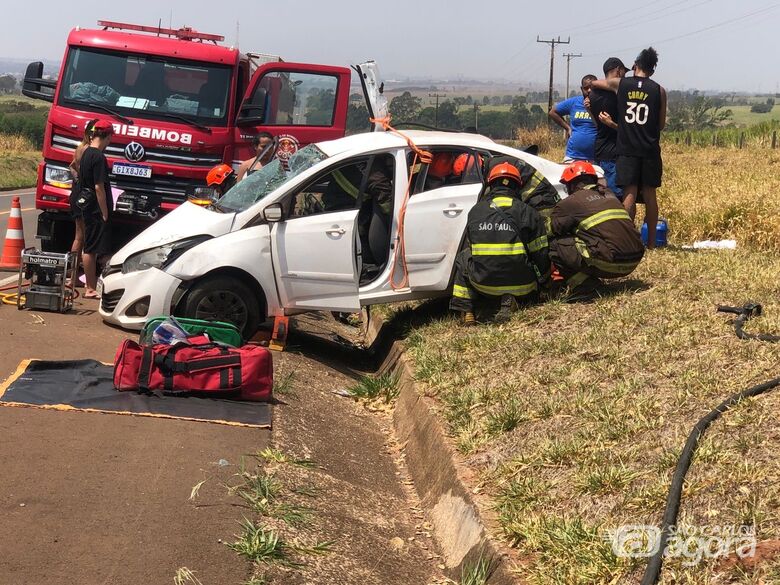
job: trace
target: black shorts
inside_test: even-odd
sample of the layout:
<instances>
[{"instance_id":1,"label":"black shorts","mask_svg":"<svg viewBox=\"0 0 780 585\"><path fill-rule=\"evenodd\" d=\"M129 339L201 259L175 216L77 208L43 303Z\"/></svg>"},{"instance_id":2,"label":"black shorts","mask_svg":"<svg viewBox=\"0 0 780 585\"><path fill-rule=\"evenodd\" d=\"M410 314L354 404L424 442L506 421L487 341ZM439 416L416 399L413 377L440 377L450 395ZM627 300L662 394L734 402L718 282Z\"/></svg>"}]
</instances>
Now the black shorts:
<instances>
[{"instance_id":1,"label":"black shorts","mask_svg":"<svg viewBox=\"0 0 780 585\"><path fill-rule=\"evenodd\" d=\"M633 185L652 187L660 187L662 183L663 164L660 153L653 155L640 157L636 156L618 155L616 161L616 183L622 187Z\"/></svg>"},{"instance_id":2,"label":"black shorts","mask_svg":"<svg viewBox=\"0 0 780 585\"><path fill-rule=\"evenodd\" d=\"M85 227L83 252L98 255L106 255L112 253L111 244L110 223L103 221L101 215L85 214L84 217Z\"/></svg>"}]
</instances>

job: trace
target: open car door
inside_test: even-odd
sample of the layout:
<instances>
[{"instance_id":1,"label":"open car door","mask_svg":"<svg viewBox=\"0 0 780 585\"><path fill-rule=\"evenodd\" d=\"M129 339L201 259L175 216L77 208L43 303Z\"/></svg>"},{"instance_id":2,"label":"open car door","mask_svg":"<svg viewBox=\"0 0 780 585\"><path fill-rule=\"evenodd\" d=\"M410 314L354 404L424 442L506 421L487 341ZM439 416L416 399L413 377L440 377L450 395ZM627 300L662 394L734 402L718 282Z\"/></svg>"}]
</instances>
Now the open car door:
<instances>
[{"instance_id":1,"label":"open car door","mask_svg":"<svg viewBox=\"0 0 780 585\"><path fill-rule=\"evenodd\" d=\"M387 98L383 95L384 85L379 74L378 65L373 60L352 66L360 79L363 90L370 119L378 119L387 118L389 114ZM383 131L384 129L380 123L375 122L372 126L372 131Z\"/></svg>"},{"instance_id":2,"label":"open car door","mask_svg":"<svg viewBox=\"0 0 780 585\"><path fill-rule=\"evenodd\" d=\"M259 66L252 76L236 118L236 132L235 141L237 148L235 159L245 159L254 155L250 145L251 137L260 132L268 132L278 140L277 157L285 163L298 149L312 143L343 137L345 133L351 76L349 68L322 65L280 62L270 62Z\"/></svg>"}]
</instances>

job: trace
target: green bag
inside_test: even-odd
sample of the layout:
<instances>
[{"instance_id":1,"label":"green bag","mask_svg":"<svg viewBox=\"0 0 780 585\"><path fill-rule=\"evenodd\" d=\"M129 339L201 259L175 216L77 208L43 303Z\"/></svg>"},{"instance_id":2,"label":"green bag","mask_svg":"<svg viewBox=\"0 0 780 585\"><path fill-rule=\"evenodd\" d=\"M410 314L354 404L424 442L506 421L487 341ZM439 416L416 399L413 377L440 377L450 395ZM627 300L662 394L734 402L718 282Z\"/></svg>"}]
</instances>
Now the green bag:
<instances>
[{"instance_id":1,"label":"green bag","mask_svg":"<svg viewBox=\"0 0 780 585\"><path fill-rule=\"evenodd\" d=\"M212 341L221 343L235 347L240 347L242 343L241 335L237 328L231 323L215 321L210 321L180 317L176 317L175 320L189 335L197 335L206 333ZM141 332L139 342L142 346L151 343L152 334L158 325L167 319L167 316L161 316L148 319Z\"/></svg>"}]
</instances>

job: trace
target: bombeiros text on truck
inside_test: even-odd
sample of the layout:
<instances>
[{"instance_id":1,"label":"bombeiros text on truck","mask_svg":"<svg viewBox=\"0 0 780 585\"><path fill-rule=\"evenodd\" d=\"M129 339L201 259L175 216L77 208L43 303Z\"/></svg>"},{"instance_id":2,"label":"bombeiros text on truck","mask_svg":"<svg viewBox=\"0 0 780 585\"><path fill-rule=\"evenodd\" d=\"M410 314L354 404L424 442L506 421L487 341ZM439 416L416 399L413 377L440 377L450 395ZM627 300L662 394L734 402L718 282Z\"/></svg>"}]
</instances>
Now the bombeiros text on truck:
<instances>
[{"instance_id":1,"label":"bombeiros text on truck","mask_svg":"<svg viewBox=\"0 0 780 585\"><path fill-rule=\"evenodd\" d=\"M42 162L38 170L36 206L40 211L37 234L45 251L69 250L73 235L68 199L73 181L68 167L88 121L98 117L113 121L115 135L106 152L110 167L112 185L116 190L115 219L117 235L125 239L193 196L208 196L205 177L209 169L222 162L234 165L254 155L251 143L254 136L265 130L277 138L279 158L287 158L308 144L345 135L352 70L346 67L286 62L275 56L240 52L237 48L221 45L223 36L198 32L190 28L170 29L98 20L99 29L72 29L57 80L45 78L41 61L28 65L23 88L24 95L52 102L45 130ZM386 105L375 64L371 61L353 67L362 83L370 116L385 116Z\"/></svg>"}]
</instances>

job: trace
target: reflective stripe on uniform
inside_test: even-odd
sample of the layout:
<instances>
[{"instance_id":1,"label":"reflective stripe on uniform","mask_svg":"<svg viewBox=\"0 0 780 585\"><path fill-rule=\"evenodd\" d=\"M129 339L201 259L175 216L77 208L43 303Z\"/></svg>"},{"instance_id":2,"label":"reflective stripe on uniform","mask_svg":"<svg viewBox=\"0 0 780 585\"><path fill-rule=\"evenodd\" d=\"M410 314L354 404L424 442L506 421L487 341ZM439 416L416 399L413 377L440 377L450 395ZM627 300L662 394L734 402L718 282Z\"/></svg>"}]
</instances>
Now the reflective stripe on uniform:
<instances>
[{"instance_id":1,"label":"reflective stripe on uniform","mask_svg":"<svg viewBox=\"0 0 780 585\"><path fill-rule=\"evenodd\" d=\"M453 286L453 297L461 298L466 299L472 299L473 295L472 291L467 287L461 286L457 284Z\"/></svg>"},{"instance_id":2,"label":"reflective stripe on uniform","mask_svg":"<svg viewBox=\"0 0 780 585\"><path fill-rule=\"evenodd\" d=\"M521 192L521 196L524 201L533 194L533 193L544 178L538 171L535 171L531 178L529 180L527 185Z\"/></svg>"},{"instance_id":3,"label":"reflective stripe on uniform","mask_svg":"<svg viewBox=\"0 0 780 585\"><path fill-rule=\"evenodd\" d=\"M511 207L513 203L513 199L510 197L495 197L491 200L496 206L501 207Z\"/></svg>"},{"instance_id":4,"label":"reflective stripe on uniform","mask_svg":"<svg viewBox=\"0 0 780 585\"><path fill-rule=\"evenodd\" d=\"M588 276L586 273L580 272L573 275L566 280L566 285L572 287L578 286L587 280Z\"/></svg>"},{"instance_id":5,"label":"reflective stripe on uniform","mask_svg":"<svg viewBox=\"0 0 780 585\"><path fill-rule=\"evenodd\" d=\"M478 284L472 281L472 286L481 293L493 296L500 296L506 294L510 294L516 296L522 296L527 295L533 292L537 289L537 285L535 282L530 284L522 285L492 286Z\"/></svg>"},{"instance_id":6,"label":"reflective stripe on uniform","mask_svg":"<svg viewBox=\"0 0 780 585\"><path fill-rule=\"evenodd\" d=\"M541 250L548 247L548 239L546 235L545 236L541 236L529 242L528 247L529 252L533 253Z\"/></svg>"},{"instance_id":7,"label":"reflective stripe on uniform","mask_svg":"<svg viewBox=\"0 0 780 585\"><path fill-rule=\"evenodd\" d=\"M341 172L339 169L333 172L333 176L340 188L349 195L354 198L357 199L359 192L358 188L353 185Z\"/></svg>"},{"instance_id":8,"label":"reflective stripe on uniform","mask_svg":"<svg viewBox=\"0 0 780 585\"><path fill-rule=\"evenodd\" d=\"M625 209L610 209L608 210L602 211L588 217L580 222L577 228L577 232L590 229L598 225L607 221L617 219L630 221L630 217Z\"/></svg>"},{"instance_id":9,"label":"reflective stripe on uniform","mask_svg":"<svg viewBox=\"0 0 780 585\"><path fill-rule=\"evenodd\" d=\"M490 256L513 255L519 255L526 254L526 250L523 242L517 243L493 243L471 244L471 251L473 256Z\"/></svg>"},{"instance_id":10,"label":"reflective stripe on uniform","mask_svg":"<svg viewBox=\"0 0 780 585\"><path fill-rule=\"evenodd\" d=\"M629 274L638 266L639 262L624 262L622 263L605 261L594 258L590 258L586 261L589 265L605 272L616 274Z\"/></svg>"}]
</instances>

